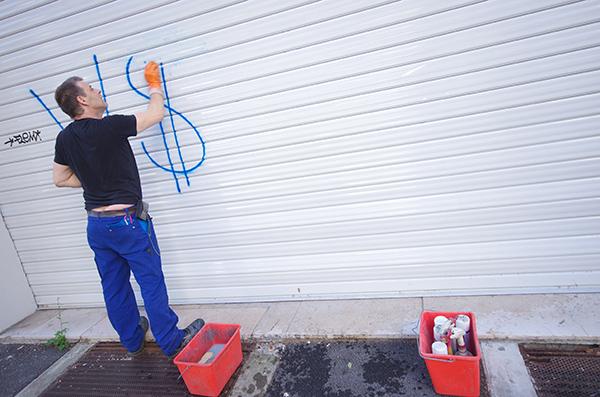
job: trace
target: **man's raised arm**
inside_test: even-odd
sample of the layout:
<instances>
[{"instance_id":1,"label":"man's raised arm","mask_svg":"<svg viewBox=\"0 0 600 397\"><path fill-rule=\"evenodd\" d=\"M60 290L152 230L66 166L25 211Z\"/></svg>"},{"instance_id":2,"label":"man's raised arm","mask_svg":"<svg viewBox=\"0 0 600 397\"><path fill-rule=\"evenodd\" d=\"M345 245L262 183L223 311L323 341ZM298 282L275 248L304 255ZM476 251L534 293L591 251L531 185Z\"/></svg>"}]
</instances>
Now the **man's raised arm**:
<instances>
[{"instance_id":1,"label":"man's raised arm","mask_svg":"<svg viewBox=\"0 0 600 397\"><path fill-rule=\"evenodd\" d=\"M164 116L164 108L163 104L164 100L164 96L162 88L159 68L157 64L152 61L147 64L145 68L144 75L149 87L150 100L146 111L136 113L136 129L138 133L156 124L162 120Z\"/></svg>"}]
</instances>

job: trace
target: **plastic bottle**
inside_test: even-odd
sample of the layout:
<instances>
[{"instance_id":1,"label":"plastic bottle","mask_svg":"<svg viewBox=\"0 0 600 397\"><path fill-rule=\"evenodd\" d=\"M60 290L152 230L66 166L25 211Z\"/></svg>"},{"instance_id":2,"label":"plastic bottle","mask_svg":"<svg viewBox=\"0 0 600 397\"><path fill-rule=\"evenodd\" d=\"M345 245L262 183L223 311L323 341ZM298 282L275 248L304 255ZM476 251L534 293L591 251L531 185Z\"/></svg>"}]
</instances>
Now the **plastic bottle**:
<instances>
[{"instance_id":1,"label":"plastic bottle","mask_svg":"<svg viewBox=\"0 0 600 397\"><path fill-rule=\"evenodd\" d=\"M456 327L452 330L452 334L451 338L457 341L458 348L457 349L454 353L455 355L462 356L473 356L473 354L467 350L464 339L465 331L460 328Z\"/></svg>"}]
</instances>

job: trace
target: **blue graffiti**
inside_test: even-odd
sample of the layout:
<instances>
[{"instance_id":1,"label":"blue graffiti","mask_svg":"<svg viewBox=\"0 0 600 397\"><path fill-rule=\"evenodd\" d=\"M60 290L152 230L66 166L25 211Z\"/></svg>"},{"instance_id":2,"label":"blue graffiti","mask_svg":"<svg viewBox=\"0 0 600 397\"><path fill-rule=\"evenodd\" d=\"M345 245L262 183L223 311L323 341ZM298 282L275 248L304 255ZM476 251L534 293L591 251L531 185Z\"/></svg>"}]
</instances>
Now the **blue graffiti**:
<instances>
[{"instance_id":1,"label":"blue graffiti","mask_svg":"<svg viewBox=\"0 0 600 397\"><path fill-rule=\"evenodd\" d=\"M202 145L203 150L203 154L201 160L191 168L187 169L187 173L193 172L195 170L204 162L205 158L205 143L195 125L186 117L175 109L167 105L164 106L169 110L174 113L178 116L184 121L193 129ZM126 75L128 83L131 89L139 95L149 100L149 95L144 94L135 87L132 82L130 76L130 67L133 57L130 57L126 67ZM142 141L142 147L144 151L147 155L153 164L158 167L165 171L170 172L174 172L180 174L185 172L183 170L179 170L169 169L164 167L155 161L149 154L144 143ZM168 102L171 99L167 99Z\"/></svg>"},{"instance_id":2,"label":"blue graffiti","mask_svg":"<svg viewBox=\"0 0 600 397\"><path fill-rule=\"evenodd\" d=\"M106 116L108 116L109 115L108 104L106 100L106 97L102 78L99 66L99 63L96 55L94 53L93 58L95 65L97 75L99 80L100 88L102 93L103 99L106 104L106 110L105 108Z\"/></svg>"},{"instance_id":3,"label":"blue graffiti","mask_svg":"<svg viewBox=\"0 0 600 397\"><path fill-rule=\"evenodd\" d=\"M181 151L174 122L173 113L170 103L170 99L167 88L166 79L164 72L163 64L160 62L160 67L163 84L165 96L166 96L167 107L169 111L169 115L172 128L181 164L182 164L182 169L186 179L187 185L190 186L189 178L187 172Z\"/></svg>"},{"instance_id":4,"label":"blue graffiti","mask_svg":"<svg viewBox=\"0 0 600 397\"><path fill-rule=\"evenodd\" d=\"M51 117L61 130L64 129L61 123L60 122L53 113L43 101L33 90L34 89L30 89L29 91L34 97L43 107L46 111Z\"/></svg>"},{"instance_id":5,"label":"blue graffiti","mask_svg":"<svg viewBox=\"0 0 600 397\"><path fill-rule=\"evenodd\" d=\"M206 151L205 147L205 143L196 126L185 116L171 106L163 64L161 63L160 68L166 102L165 107L169 112L170 123L173 133L181 166L181 169L176 169L172 161L165 131L162 120L159 125L169 165L168 167L162 165L151 156L143 140L141 146L145 154L154 166L173 175L178 193L182 192L179 184L178 175L183 174L185 178L187 186L190 186L189 174L199 168L205 160ZM195 133L202 146L202 157L196 164L191 167L187 168L184 160L175 125L174 119L174 115L178 117L186 123ZM132 84L130 73L130 67L134 57L130 57L127 62L125 70L127 83L135 93L146 99L150 99L149 96L143 93ZM30 92L44 108L61 130L64 128L50 109L34 91L30 88ZM94 53L93 58L100 85L100 89L105 102L106 98L103 81L97 56ZM108 104L106 110L106 115L109 116Z\"/></svg>"}]
</instances>

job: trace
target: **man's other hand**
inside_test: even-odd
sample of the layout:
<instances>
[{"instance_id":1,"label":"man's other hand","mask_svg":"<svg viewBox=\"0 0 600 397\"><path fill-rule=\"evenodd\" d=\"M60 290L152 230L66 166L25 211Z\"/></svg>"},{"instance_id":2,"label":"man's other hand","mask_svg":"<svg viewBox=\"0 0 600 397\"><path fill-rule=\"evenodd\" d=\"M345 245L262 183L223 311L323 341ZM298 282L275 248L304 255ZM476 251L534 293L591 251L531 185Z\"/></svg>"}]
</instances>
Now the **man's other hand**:
<instances>
[{"instance_id":1,"label":"man's other hand","mask_svg":"<svg viewBox=\"0 0 600 397\"><path fill-rule=\"evenodd\" d=\"M69 166L64 165L53 162L53 181L56 187L71 187L75 188L82 187L81 183L73 171Z\"/></svg>"}]
</instances>

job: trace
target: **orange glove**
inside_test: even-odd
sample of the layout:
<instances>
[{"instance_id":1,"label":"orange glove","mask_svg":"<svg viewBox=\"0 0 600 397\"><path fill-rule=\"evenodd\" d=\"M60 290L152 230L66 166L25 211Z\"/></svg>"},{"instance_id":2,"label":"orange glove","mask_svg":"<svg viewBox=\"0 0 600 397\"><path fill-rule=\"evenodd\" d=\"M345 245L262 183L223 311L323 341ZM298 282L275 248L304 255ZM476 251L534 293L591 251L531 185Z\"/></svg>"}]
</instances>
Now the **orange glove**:
<instances>
[{"instance_id":1,"label":"orange glove","mask_svg":"<svg viewBox=\"0 0 600 397\"><path fill-rule=\"evenodd\" d=\"M157 63L151 60L146 66L144 72L144 76L148 84L151 89L161 88L161 81L159 68Z\"/></svg>"}]
</instances>

